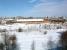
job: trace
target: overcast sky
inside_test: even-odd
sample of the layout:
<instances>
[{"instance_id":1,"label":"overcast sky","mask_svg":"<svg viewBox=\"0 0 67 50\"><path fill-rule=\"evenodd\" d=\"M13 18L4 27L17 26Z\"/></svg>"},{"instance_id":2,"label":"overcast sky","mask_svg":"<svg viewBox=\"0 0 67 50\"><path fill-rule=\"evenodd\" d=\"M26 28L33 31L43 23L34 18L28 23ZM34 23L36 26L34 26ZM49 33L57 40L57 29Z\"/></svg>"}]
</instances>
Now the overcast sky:
<instances>
[{"instance_id":1,"label":"overcast sky","mask_svg":"<svg viewBox=\"0 0 67 50\"><path fill-rule=\"evenodd\" d=\"M67 0L0 0L0 16L32 16L36 17L49 16L67 16Z\"/></svg>"}]
</instances>

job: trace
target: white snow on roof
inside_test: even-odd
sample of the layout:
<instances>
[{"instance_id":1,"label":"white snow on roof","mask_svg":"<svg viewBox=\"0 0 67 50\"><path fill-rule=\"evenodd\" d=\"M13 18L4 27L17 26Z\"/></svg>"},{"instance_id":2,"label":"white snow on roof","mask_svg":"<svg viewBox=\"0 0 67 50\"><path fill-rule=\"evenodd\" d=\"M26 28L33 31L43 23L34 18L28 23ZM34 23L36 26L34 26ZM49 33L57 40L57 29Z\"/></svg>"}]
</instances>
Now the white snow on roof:
<instances>
[{"instance_id":1,"label":"white snow on roof","mask_svg":"<svg viewBox=\"0 0 67 50\"><path fill-rule=\"evenodd\" d=\"M43 21L43 19L17 19L17 21Z\"/></svg>"}]
</instances>

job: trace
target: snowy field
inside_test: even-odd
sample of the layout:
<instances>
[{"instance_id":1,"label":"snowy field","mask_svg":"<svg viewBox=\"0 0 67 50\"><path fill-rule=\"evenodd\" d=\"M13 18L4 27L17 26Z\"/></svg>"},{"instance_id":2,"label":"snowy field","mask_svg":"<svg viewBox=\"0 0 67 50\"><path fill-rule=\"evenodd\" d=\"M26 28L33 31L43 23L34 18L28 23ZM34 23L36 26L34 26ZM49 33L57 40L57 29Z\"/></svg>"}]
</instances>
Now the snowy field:
<instances>
[{"instance_id":1,"label":"snowy field","mask_svg":"<svg viewBox=\"0 0 67 50\"><path fill-rule=\"evenodd\" d=\"M10 25L0 25L0 29L3 29L1 30L6 29L8 34L11 36L12 35L16 35L17 41L16 40L18 50L46 50L58 47L62 46L59 44L59 43L61 32L65 31L67 29L63 29L66 28L62 26L62 28L61 29L57 29L55 28L61 25L54 25L48 26L50 25L46 26L41 24L14 24ZM16 31L20 28L22 29L22 32L20 32ZM1 36L0 41L1 43L3 40L1 35L0 38ZM46 29L46 27L47 27L47 28ZM49 27L49 28L48 29L48 27Z\"/></svg>"}]
</instances>

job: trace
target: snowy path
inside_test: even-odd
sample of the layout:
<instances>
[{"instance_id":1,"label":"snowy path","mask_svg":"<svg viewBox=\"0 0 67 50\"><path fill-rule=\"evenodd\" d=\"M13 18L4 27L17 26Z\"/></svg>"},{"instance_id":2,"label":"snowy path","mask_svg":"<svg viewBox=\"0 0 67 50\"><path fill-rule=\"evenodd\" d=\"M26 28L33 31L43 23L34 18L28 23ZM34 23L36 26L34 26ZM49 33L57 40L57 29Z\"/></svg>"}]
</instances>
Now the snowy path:
<instances>
[{"instance_id":1,"label":"snowy path","mask_svg":"<svg viewBox=\"0 0 67 50\"><path fill-rule=\"evenodd\" d=\"M17 43L20 49L21 50L32 50L32 46L33 48L32 44L34 41L34 49L37 50L48 50L48 49L50 46L48 44L50 40L51 37L51 41L53 41L55 45L53 46L56 47L57 46L59 38L59 34L55 33L52 35L51 34L52 32L49 34L44 35L43 32L40 32L36 31L38 32L35 31L33 32L27 32L17 33L16 35L17 39ZM54 35L55 35L55 36L54 37Z\"/></svg>"}]
</instances>

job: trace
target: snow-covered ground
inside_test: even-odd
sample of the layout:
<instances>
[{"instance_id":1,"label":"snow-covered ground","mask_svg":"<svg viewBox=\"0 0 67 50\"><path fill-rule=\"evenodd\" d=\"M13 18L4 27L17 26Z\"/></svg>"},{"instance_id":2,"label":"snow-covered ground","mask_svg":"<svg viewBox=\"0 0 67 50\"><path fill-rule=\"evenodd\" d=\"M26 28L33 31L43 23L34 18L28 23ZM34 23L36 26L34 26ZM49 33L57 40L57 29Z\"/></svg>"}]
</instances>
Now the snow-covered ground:
<instances>
[{"instance_id":1,"label":"snow-covered ground","mask_svg":"<svg viewBox=\"0 0 67 50\"><path fill-rule=\"evenodd\" d=\"M47 50L53 48L57 48L55 47L60 46L59 42L61 33L60 35L61 30L62 32L66 30L65 28L64 30L64 26L62 29L57 29L55 28L60 25L57 25L56 27L56 25L51 25L51 27L48 26L50 25L46 26L48 28L44 28L45 26L46 25L38 24L21 24L15 23L17 24L7 25L0 25L0 29L6 29L10 36L11 35L16 35L17 41L16 40L19 50ZM20 27L23 31L22 32L18 32L17 29L19 29ZM45 32L46 32L46 33L45 34ZM1 38L2 38L2 37L1 36Z\"/></svg>"},{"instance_id":2,"label":"snow-covered ground","mask_svg":"<svg viewBox=\"0 0 67 50\"><path fill-rule=\"evenodd\" d=\"M55 33L55 38L54 35L53 36L52 32L48 34L44 34L43 32L33 31L35 32L25 32L21 33L17 34L19 33L16 34L17 38L17 43L20 49L21 50L32 50L33 45L32 45L34 41L34 49L37 50L45 50L49 49L50 46L48 45L49 41L50 41L54 42L53 47L56 47L57 46L59 41L58 42L59 38L59 34ZM20 36L20 37L19 38L19 36Z\"/></svg>"}]
</instances>

